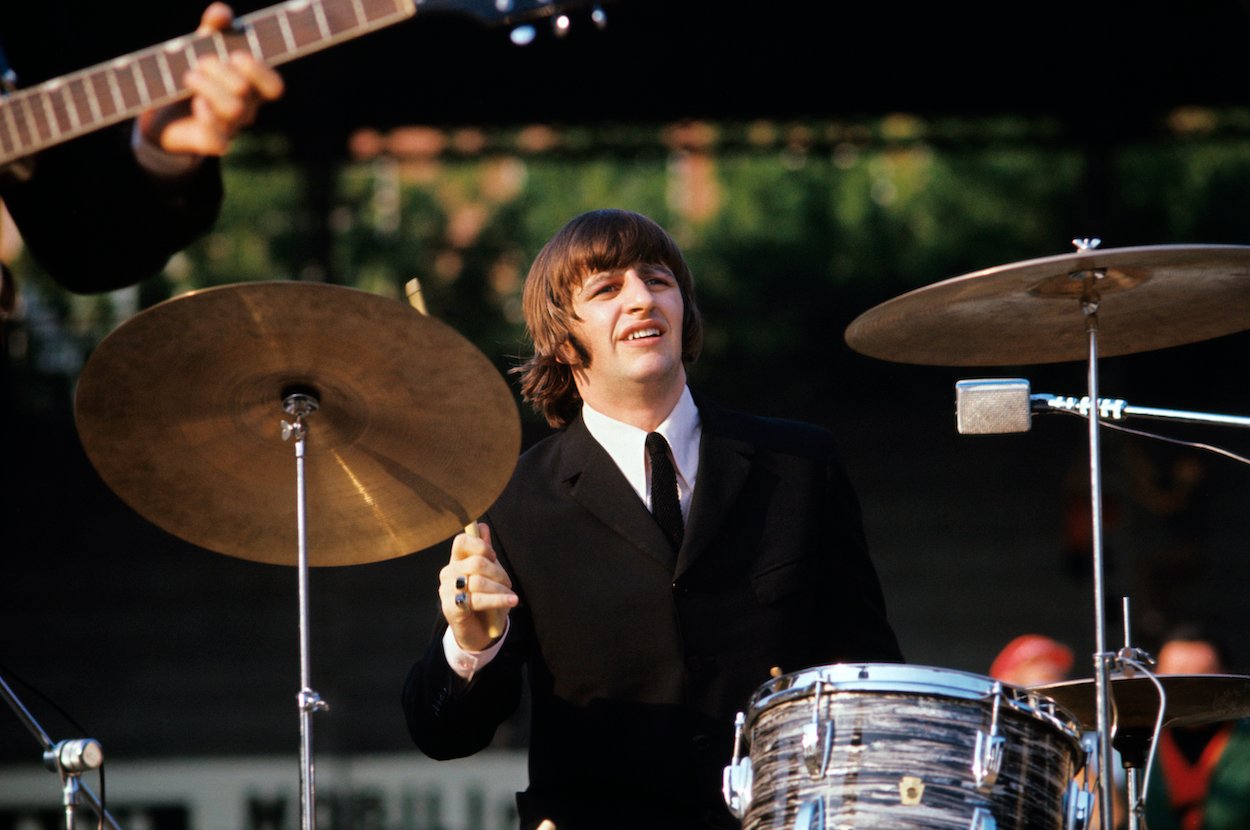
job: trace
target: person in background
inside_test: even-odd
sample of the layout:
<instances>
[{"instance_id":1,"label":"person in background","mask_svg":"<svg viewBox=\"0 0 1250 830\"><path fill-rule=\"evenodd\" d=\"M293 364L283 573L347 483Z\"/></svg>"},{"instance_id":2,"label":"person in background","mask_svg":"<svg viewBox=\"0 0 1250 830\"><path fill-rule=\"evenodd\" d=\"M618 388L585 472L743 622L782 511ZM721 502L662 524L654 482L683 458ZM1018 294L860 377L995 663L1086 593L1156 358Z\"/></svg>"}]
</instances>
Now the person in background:
<instances>
[{"instance_id":1,"label":"person in background","mask_svg":"<svg viewBox=\"0 0 1250 830\"><path fill-rule=\"evenodd\" d=\"M1166 728L1161 733L1151 777L1148 783L1145 817L1149 830L1241 830L1250 827L1250 718L1195 726ZM1223 674L1229 671L1230 660L1227 648L1218 637L1200 626L1187 624L1170 631L1159 649L1156 670L1160 676Z\"/></svg>"},{"instance_id":2,"label":"person in background","mask_svg":"<svg viewBox=\"0 0 1250 830\"><path fill-rule=\"evenodd\" d=\"M1026 687L1060 682L1068 679L1074 660L1072 649L1062 643L1043 635L1030 633L1021 635L1009 642L995 658L989 670L990 677L1017 686Z\"/></svg>"}]
</instances>

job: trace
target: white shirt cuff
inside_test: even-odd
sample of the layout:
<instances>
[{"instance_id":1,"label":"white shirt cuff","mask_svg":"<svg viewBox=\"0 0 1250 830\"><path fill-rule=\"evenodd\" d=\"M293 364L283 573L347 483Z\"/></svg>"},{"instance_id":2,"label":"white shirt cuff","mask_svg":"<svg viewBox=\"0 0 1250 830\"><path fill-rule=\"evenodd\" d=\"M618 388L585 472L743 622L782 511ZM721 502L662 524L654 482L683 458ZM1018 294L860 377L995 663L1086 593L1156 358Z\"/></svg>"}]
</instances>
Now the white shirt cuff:
<instances>
[{"instance_id":1,"label":"white shirt cuff","mask_svg":"<svg viewBox=\"0 0 1250 830\"><path fill-rule=\"evenodd\" d=\"M151 143L142 135L136 119L132 131L131 146L137 160L141 166L154 175L164 178L175 178L189 173L201 163L203 157L195 154L177 153L170 153Z\"/></svg>"},{"instance_id":2,"label":"white shirt cuff","mask_svg":"<svg viewBox=\"0 0 1250 830\"><path fill-rule=\"evenodd\" d=\"M456 642L453 632L449 627L445 632L443 639L443 647L445 656L449 665L455 674L467 681L472 679L473 674L478 670L484 667L497 655L503 644L510 629L510 617L506 622L504 631L497 641L485 650L478 652L465 650Z\"/></svg>"}]
</instances>

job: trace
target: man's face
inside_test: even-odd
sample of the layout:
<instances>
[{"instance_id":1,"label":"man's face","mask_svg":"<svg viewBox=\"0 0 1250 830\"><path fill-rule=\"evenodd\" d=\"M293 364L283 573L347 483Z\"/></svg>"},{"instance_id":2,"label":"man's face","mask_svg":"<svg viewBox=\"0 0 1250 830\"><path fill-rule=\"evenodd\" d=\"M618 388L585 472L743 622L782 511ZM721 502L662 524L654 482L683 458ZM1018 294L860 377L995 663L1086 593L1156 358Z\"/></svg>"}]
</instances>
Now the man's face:
<instances>
[{"instance_id":1,"label":"man's face","mask_svg":"<svg viewBox=\"0 0 1250 830\"><path fill-rule=\"evenodd\" d=\"M584 397L590 389L600 394L616 394L654 385L657 392L671 389L670 384L685 384L685 374L682 358L682 325L684 304L676 278L664 265L636 265L632 267L589 275L573 296L574 319L571 333L590 356L589 364L582 367L571 349L565 357L574 367L574 377Z\"/></svg>"}]
</instances>

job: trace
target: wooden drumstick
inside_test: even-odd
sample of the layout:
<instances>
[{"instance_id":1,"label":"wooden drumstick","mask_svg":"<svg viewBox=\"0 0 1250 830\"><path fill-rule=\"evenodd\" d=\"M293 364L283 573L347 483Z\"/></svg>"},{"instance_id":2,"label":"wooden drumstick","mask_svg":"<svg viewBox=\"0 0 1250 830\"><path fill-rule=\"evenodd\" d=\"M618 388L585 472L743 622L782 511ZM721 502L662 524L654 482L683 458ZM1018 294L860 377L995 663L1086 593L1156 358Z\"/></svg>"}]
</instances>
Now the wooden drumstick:
<instances>
[{"instance_id":1,"label":"wooden drumstick","mask_svg":"<svg viewBox=\"0 0 1250 830\"><path fill-rule=\"evenodd\" d=\"M417 278L412 278L405 284L405 291L410 305L422 315L428 315L419 281ZM498 639L503 633L504 622L506 618L503 612L497 610L489 612L488 635L493 639ZM477 521L473 521L463 527L465 534L472 538L480 538Z\"/></svg>"}]
</instances>

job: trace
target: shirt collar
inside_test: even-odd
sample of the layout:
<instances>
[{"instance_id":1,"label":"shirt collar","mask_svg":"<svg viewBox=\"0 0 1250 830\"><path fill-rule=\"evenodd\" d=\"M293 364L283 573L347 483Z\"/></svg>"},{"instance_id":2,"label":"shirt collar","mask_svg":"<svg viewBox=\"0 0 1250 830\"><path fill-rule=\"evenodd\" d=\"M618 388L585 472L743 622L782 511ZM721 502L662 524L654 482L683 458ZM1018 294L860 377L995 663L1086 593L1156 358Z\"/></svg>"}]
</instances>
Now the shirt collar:
<instances>
[{"instance_id":1,"label":"shirt collar","mask_svg":"<svg viewBox=\"0 0 1250 830\"><path fill-rule=\"evenodd\" d=\"M644 501L649 501L645 454L646 431L611 418L583 403L582 416L586 427L592 436L608 453L634 489ZM683 509L687 509L697 478L701 424L698 409L687 386L674 408L655 431L663 435L671 448L678 478L679 494Z\"/></svg>"}]
</instances>

